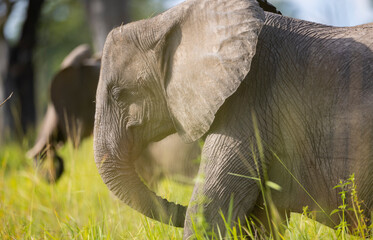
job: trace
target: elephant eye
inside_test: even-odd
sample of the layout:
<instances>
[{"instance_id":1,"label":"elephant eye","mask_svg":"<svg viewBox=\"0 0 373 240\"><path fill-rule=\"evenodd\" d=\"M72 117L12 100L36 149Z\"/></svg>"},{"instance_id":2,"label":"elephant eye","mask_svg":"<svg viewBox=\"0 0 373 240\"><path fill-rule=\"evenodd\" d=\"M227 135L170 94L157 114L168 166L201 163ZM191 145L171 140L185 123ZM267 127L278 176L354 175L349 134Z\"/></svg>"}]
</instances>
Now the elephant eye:
<instances>
[{"instance_id":1,"label":"elephant eye","mask_svg":"<svg viewBox=\"0 0 373 240\"><path fill-rule=\"evenodd\" d=\"M118 87L112 87L109 91L110 96L117 102L120 101L121 95L121 89Z\"/></svg>"},{"instance_id":2,"label":"elephant eye","mask_svg":"<svg viewBox=\"0 0 373 240\"><path fill-rule=\"evenodd\" d=\"M112 87L110 91L110 94L115 102L120 103L128 103L132 102L132 99L135 99L137 94L136 91L135 91L131 89L125 89L118 87Z\"/></svg>"}]
</instances>

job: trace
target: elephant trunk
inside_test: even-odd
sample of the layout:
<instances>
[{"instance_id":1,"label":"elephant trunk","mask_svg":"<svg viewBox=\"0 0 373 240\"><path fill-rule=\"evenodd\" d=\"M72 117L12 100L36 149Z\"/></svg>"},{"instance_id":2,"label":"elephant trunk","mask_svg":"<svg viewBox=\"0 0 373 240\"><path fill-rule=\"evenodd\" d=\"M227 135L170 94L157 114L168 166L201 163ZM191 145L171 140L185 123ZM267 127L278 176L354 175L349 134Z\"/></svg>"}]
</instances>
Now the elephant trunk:
<instances>
[{"instance_id":1,"label":"elephant trunk","mask_svg":"<svg viewBox=\"0 0 373 240\"><path fill-rule=\"evenodd\" d=\"M55 108L53 104L49 104L48 107L47 112L43 120L42 128L39 133L38 136L37 141L33 147L33 148L29 150L26 154L28 158L31 158L35 160L37 159L38 155L42 155L45 150L46 150L47 146L51 141L53 137L53 135L57 129L57 125L58 117Z\"/></svg>"},{"instance_id":2,"label":"elephant trunk","mask_svg":"<svg viewBox=\"0 0 373 240\"><path fill-rule=\"evenodd\" d=\"M94 140L94 148L96 165L101 176L104 182L111 191L123 202L132 208L138 211L146 216L165 223L170 223L174 226L183 228L186 210L186 207L166 200L158 196L147 187L141 180L135 169L134 162L139 154L133 154L131 149L136 149L131 142L132 142L128 136L133 136L128 128L125 132L112 130L108 131L106 124L110 122L112 126L119 122L107 118L112 118L111 114L102 114L96 112ZM97 116L104 116L105 120Z\"/></svg>"}]
</instances>

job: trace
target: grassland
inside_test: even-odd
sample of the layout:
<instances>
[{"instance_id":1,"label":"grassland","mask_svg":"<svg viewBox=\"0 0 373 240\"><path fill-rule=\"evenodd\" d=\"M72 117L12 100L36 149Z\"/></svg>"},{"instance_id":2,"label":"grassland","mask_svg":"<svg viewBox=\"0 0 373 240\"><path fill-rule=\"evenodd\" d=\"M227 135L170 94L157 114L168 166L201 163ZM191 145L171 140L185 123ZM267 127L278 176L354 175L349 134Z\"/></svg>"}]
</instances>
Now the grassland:
<instances>
[{"instance_id":1,"label":"grassland","mask_svg":"<svg viewBox=\"0 0 373 240\"><path fill-rule=\"evenodd\" d=\"M0 149L0 239L182 239L182 229L176 228L148 219L120 202L113 196L109 192L99 176L93 158L92 139L88 139L82 143L81 147L76 151L69 143L58 152L65 160L65 173L57 184L47 184L38 174L33 167L32 161L24 156L28 145L27 141L23 145L9 144ZM279 236L284 239L336 239L342 237L333 230L307 218L305 214L292 214L291 219L287 224L287 229L284 235ZM178 184L166 179L159 186L158 193L164 197L183 204L187 204L191 195L192 187ZM212 238L203 232L195 233L199 239ZM240 231L232 230L237 233L232 235L232 239L240 239ZM347 236L346 239L359 239ZM245 226L242 231L246 230Z\"/></svg>"}]
</instances>

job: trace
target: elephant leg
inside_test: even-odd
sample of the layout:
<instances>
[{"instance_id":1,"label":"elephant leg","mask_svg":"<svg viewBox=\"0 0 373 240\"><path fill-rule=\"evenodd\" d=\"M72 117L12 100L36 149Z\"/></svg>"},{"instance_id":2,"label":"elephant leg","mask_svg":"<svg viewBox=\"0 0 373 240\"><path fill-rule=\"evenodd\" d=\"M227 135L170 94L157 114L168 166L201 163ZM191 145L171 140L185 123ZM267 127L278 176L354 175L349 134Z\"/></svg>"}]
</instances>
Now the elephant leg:
<instances>
[{"instance_id":1,"label":"elephant leg","mask_svg":"<svg viewBox=\"0 0 373 240\"><path fill-rule=\"evenodd\" d=\"M249 139L247 141L227 135L219 134L210 134L206 139L202 154L202 160L198 177L202 181L197 181L187 212L184 233L185 239L193 235L193 221L196 222L196 218L202 209L205 220L209 224L209 228L216 233L218 228L223 237L226 231L225 223L221 215L222 213L227 222L230 221L230 225L233 226L240 220L241 224L246 224L245 216L253 210L260 194L258 181L253 179L258 177L256 166L260 168L260 164L256 165L254 161L256 154L252 152L250 148Z\"/></svg>"}]
</instances>

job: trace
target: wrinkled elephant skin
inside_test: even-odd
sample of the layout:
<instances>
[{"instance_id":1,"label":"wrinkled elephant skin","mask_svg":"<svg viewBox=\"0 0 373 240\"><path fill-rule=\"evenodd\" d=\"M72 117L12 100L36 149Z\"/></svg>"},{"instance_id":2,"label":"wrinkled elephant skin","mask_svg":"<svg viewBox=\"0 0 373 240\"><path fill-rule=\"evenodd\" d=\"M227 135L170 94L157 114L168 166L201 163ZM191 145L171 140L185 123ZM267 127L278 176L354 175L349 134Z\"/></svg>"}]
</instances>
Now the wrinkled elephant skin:
<instances>
[{"instance_id":1,"label":"wrinkled elephant skin","mask_svg":"<svg viewBox=\"0 0 373 240\"><path fill-rule=\"evenodd\" d=\"M332 27L263 12L255 0L188 0L153 18L132 23L114 29L107 37L103 53L101 74L97 90L94 141L95 160L101 177L111 191L122 201L146 216L180 227L184 226L184 238L192 235L191 218L202 205L206 220L214 229L218 225L223 234L224 225L219 209L227 216L231 198L233 202L232 220L245 222L245 217L252 214L265 223L266 219L257 178L265 177L282 187L282 191L272 191L272 199L280 214L291 211L301 212L304 205L318 212L317 220L332 226L339 223L338 214L329 214L341 204L340 196L334 186L354 173L360 200L364 201L364 212L368 217L373 207L373 24L344 28ZM203 137L205 141L199 173L205 180L197 182L188 208L161 198L144 185L132 167L145 145L176 132L188 143Z\"/></svg>"},{"instance_id":2,"label":"wrinkled elephant skin","mask_svg":"<svg viewBox=\"0 0 373 240\"><path fill-rule=\"evenodd\" d=\"M93 130L95 107L95 97L99 76L101 61L99 57L93 57L91 53L88 45L80 45L74 49L71 53L66 56L61 65L59 72L53 78L50 89L50 102L46 113L36 142L33 148L29 150L28 157L34 159L41 173L48 182L55 182L60 178L64 170L64 161L57 153L57 146L66 142L69 138L75 147L78 147L81 141L92 134ZM194 161L200 156L201 149L198 142L187 144L181 141L177 135L173 135L162 141L151 144L150 148L144 150L142 155L138 160L135 167L144 180L150 185L155 187L162 177L165 176L177 179L182 179L184 182L191 183L198 170L199 163Z\"/></svg>"}]
</instances>

